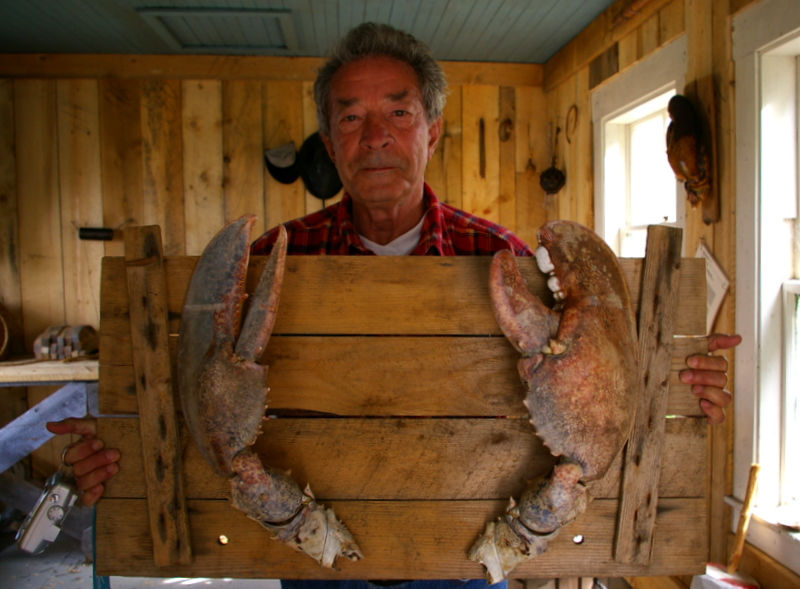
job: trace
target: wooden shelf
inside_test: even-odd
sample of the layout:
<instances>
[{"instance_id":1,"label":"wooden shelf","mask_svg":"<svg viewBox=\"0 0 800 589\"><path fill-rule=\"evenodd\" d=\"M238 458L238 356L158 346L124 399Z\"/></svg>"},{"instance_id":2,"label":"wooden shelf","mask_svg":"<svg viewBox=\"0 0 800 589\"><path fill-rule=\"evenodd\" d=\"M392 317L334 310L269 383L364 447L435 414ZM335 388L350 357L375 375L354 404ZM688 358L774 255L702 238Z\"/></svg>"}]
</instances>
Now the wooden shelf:
<instances>
[{"instance_id":1,"label":"wooden shelf","mask_svg":"<svg viewBox=\"0 0 800 589\"><path fill-rule=\"evenodd\" d=\"M98 360L77 360L68 362L56 360L37 361L31 358L27 359L21 358L0 363L0 386L8 386L12 384L32 384L59 383L75 381L97 381L99 376Z\"/></svg>"}]
</instances>

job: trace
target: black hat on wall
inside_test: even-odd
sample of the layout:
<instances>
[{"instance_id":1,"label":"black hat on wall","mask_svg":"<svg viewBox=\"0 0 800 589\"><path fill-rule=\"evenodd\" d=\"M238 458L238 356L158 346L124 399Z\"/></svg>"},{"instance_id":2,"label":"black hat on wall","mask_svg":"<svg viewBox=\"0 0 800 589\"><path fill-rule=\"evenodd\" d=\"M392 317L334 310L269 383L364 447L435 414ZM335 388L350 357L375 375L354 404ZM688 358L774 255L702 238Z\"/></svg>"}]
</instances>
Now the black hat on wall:
<instances>
[{"instance_id":1,"label":"black hat on wall","mask_svg":"<svg viewBox=\"0 0 800 589\"><path fill-rule=\"evenodd\" d=\"M297 153L292 141L279 147L265 151L265 161L270 174L279 182L286 184L292 184L300 176L306 188L313 196L322 200L332 198L341 190L342 184L334 164L330 158L319 133L315 132L306 139Z\"/></svg>"},{"instance_id":2,"label":"black hat on wall","mask_svg":"<svg viewBox=\"0 0 800 589\"><path fill-rule=\"evenodd\" d=\"M331 198L341 190L342 184L335 166L328 153L323 143L319 132L315 132L305 140L298 155L298 161L300 169L300 174L308 191L316 197L323 200Z\"/></svg>"},{"instance_id":3,"label":"black hat on wall","mask_svg":"<svg viewBox=\"0 0 800 589\"><path fill-rule=\"evenodd\" d=\"M272 149L265 150L265 160L266 166L272 177L279 182L285 184L291 184L296 181L300 174L300 170L297 161L297 153L294 142L289 142Z\"/></svg>"}]
</instances>

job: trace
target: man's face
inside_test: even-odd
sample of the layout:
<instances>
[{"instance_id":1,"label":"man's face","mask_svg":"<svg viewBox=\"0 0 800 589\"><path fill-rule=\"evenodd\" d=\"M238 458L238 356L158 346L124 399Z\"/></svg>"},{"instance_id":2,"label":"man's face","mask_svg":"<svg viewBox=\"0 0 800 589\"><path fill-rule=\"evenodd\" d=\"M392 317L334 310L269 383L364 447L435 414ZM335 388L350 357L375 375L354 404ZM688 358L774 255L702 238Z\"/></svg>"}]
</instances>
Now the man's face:
<instances>
[{"instance_id":1,"label":"man's face","mask_svg":"<svg viewBox=\"0 0 800 589\"><path fill-rule=\"evenodd\" d=\"M330 105L330 137L323 136L323 140L335 164L345 188L356 202L369 205L396 202L406 197L421 198L425 168L436 147L441 129L441 118L429 124L426 117L417 78L412 68L405 63L386 57L369 57L343 66L332 78Z\"/></svg>"}]
</instances>

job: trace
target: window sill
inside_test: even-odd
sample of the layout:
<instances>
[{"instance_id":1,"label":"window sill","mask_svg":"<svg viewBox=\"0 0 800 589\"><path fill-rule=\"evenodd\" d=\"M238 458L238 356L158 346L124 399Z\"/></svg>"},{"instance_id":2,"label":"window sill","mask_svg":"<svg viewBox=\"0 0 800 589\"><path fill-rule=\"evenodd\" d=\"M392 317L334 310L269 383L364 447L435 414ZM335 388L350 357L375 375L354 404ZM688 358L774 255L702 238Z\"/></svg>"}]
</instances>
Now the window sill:
<instances>
[{"instance_id":1,"label":"window sill","mask_svg":"<svg viewBox=\"0 0 800 589\"><path fill-rule=\"evenodd\" d=\"M769 512L764 510L759 514L759 508L755 508L745 540L796 574L800 575L800 533L775 523L768 521ZM738 523L742 503L737 499L730 497L725 497L726 503L731 506L731 529L735 533Z\"/></svg>"}]
</instances>

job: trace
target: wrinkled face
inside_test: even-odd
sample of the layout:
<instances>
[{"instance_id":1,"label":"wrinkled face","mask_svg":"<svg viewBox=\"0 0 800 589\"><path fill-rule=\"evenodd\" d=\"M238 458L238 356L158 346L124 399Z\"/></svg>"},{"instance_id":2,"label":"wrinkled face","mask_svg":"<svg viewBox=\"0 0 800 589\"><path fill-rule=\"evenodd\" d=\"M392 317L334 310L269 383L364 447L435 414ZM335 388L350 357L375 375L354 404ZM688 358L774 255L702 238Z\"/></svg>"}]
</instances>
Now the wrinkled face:
<instances>
[{"instance_id":1,"label":"wrinkled face","mask_svg":"<svg viewBox=\"0 0 800 589\"><path fill-rule=\"evenodd\" d=\"M411 67L404 63L387 57L369 57L343 66L332 78L330 112L331 136L323 139L346 190L357 203L366 205L397 202L408 197L421 199L425 168L435 149L441 129L441 118L429 123L426 117L416 75Z\"/></svg>"}]
</instances>

